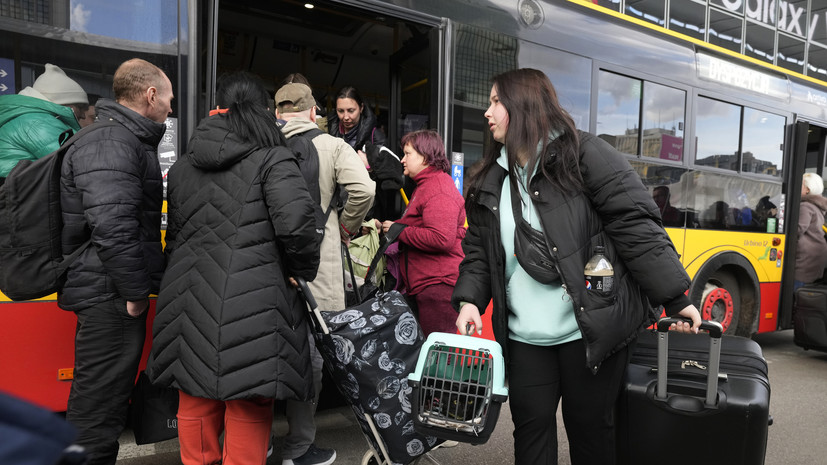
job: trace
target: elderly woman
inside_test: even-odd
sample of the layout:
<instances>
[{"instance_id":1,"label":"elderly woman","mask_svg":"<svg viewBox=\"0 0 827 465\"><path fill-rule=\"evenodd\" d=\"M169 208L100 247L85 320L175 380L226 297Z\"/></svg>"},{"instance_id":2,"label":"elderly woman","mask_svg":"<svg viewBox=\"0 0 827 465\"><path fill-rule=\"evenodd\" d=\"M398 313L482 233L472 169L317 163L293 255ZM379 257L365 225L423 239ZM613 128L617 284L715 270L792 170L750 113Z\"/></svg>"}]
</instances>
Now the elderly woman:
<instances>
[{"instance_id":1,"label":"elderly woman","mask_svg":"<svg viewBox=\"0 0 827 465\"><path fill-rule=\"evenodd\" d=\"M437 132L430 130L421 130L406 134L402 139L404 174L414 180L416 186L407 209L398 222L407 226L399 236L401 256L399 261L401 274L408 295L413 297L418 309L419 321L425 335L435 331L454 333L457 314L451 305L451 296L458 277L458 267L464 256L460 244L466 233L464 201L449 174L450 165L444 151L444 144ZM386 233L395 222L386 221L381 226Z\"/></svg>"},{"instance_id":2,"label":"elderly woman","mask_svg":"<svg viewBox=\"0 0 827 465\"><path fill-rule=\"evenodd\" d=\"M822 277L827 261L827 245L822 227L824 223L824 217L827 212L827 199L822 196L824 186L822 178L814 173L805 173L803 177L798 226L798 245L796 249L794 288L796 289L806 284L814 282Z\"/></svg>"}]
</instances>

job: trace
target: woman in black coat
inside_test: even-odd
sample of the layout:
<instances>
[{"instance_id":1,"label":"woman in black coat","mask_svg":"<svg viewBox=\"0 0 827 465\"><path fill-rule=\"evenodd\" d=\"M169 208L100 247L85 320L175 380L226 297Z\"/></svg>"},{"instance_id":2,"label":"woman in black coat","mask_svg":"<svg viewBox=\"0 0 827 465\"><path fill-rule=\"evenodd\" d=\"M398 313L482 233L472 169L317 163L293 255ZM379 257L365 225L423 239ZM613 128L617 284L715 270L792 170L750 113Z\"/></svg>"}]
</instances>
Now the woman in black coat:
<instances>
[{"instance_id":1,"label":"woman in black coat","mask_svg":"<svg viewBox=\"0 0 827 465\"><path fill-rule=\"evenodd\" d=\"M343 139L356 150L371 177L376 183L375 203L368 216L383 220L397 220L401 215L404 208L399 190L404 186L403 168L400 159L387 145L386 136L378 124L376 116L365 104L361 95L355 87L347 86L339 90L336 96L335 115L328 118L328 133Z\"/></svg>"},{"instance_id":2,"label":"woman in black coat","mask_svg":"<svg viewBox=\"0 0 827 465\"><path fill-rule=\"evenodd\" d=\"M310 281L315 277L319 261L319 246L314 229L314 206L296 160L278 129L273 112L268 110L269 98L260 82L244 72L223 77L218 84L216 100L219 109L201 121L189 144L189 151L170 169L168 188L168 225L166 235L167 268L162 282L153 329L154 342L146 370L152 382L179 389L178 429L182 464L218 463L259 465L265 462L273 412L273 399L312 399L312 378L304 302L290 282L294 276ZM224 431L223 455L218 441Z\"/></svg>"},{"instance_id":3,"label":"woman in black coat","mask_svg":"<svg viewBox=\"0 0 827 465\"><path fill-rule=\"evenodd\" d=\"M479 171L472 177L466 203L469 229L462 244L465 255L451 301L460 312L456 325L460 330L481 329L480 311L493 299L492 325L496 339L503 348L509 385L509 402L515 427L515 464L557 464L556 413L560 401L574 465L616 463L613 414L627 360L627 344L653 317L653 306L664 305L668 315L680 314L692 320L675 325L681 332L697 332L702 318L684 294L690 281L663 227L657 205L623 155L598 138L576 130L573 120L561 107L551 82L541 71L520 68L495 76L486 117L495 143L491 144ZM615 271L610 291L588 288L583 269L597 246L603 246ZM516 240L532 236L517 234L519 224L539 235L534 253L524 255Z\"/></svg>"}]
</instances>

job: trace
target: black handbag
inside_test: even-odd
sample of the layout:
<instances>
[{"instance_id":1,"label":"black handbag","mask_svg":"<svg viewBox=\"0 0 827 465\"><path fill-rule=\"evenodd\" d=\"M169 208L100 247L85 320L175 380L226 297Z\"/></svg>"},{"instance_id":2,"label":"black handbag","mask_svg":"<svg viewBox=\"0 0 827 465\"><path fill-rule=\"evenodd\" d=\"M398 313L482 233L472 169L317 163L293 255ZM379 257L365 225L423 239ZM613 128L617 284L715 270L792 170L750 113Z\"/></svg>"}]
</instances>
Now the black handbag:
<instances>
[{"instance_id":1,"label":"black handbag","mask_svg":"<svg viewBox=\"0 0 827 465\"><path fill-rule=\"evenodd\" d=\"M544 233L533 228L528 222L523 219L520 195L518 191L512 187L511 192L511 202L515 225L514 245L516 258L523 269L535 280L543 284L550 284L560 279L554 260L551 255Z\"/></svg>"},{"instance_id":2,"label":"black handbag","mask_svg":"<svg viewBox=\"0 0 827 465\"><path fill-rule=\"evenodd\" d=\"M142 371L133 390L132 395L129 415L130 419L129 423L134 433L135 443L139 445L155 443L176 438L178 434L177 430L178 390L170 388L156 386L151 383L146 373Z\"/></svg>"}]
</instances>

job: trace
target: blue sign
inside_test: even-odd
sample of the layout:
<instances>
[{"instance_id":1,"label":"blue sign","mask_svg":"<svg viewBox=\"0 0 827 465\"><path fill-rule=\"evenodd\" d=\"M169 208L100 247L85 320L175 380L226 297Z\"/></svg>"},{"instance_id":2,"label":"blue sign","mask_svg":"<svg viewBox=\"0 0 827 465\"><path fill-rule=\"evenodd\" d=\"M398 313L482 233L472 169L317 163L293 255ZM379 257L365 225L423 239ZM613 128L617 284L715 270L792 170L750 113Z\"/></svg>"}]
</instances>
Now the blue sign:
<instances>
[{"instance_id":1,"label":"blue sign","mask_svg":"<svg viewBox=\"0 0 827 465\"><path fill-rule=\"evenodd\" d=\"M14 61L6 58L0 58L0 95L9 94L16 94L14 70Z\"/></svg>"},{"instance_id":2,"label":"blue sign","mask_svg":"<svg viewBox=\"0 0 827 465\"><path fill-rule=\"evenodd\" d=\"M452 167L452 177L455 185L461 194L463 191L463 178L464 166L455 164Z\"/></svg>"}]
</instances>

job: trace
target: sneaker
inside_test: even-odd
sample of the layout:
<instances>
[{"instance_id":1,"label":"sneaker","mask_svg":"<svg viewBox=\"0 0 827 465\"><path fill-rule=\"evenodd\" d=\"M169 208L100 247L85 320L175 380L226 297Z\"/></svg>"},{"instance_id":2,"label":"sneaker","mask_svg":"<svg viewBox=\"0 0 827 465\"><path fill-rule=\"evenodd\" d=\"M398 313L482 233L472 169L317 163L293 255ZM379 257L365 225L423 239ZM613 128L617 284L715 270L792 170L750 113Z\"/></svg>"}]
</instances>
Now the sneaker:
<instances>
[{"instance_id":1,"label":"sneaker","mask_svg":"<svg viewBox=\"0 0 827 465\"><path fill-rule=\"evenodd\" d=\"M281 465L330 465L336 460L336 451L333 449L319 448L314 445L316 444L311 444L307 451L304 455L293 459L284 459Z\"/></svg>"}]
</instances>

